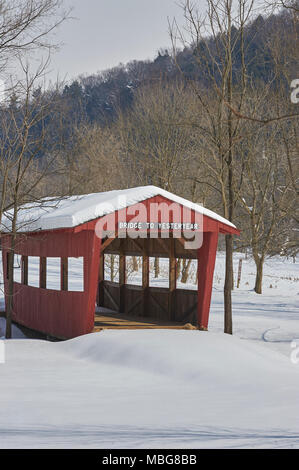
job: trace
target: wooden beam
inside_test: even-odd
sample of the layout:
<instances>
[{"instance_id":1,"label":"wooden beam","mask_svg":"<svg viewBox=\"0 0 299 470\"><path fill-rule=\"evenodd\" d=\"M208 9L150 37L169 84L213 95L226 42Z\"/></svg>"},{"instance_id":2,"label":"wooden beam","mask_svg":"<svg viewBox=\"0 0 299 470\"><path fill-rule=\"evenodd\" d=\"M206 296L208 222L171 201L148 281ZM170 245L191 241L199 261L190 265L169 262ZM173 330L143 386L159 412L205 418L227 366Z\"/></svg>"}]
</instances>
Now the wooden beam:
<instances>
[{"instance_id":1,"label":"wooden beam","mask_svg":"<svg viewBox=\"0 0 299 470\"><path fill-rule=\"evenodd\" d=\"M66 291L68 290L68 258L66 257L62 257L61 260L61 290Z\"/></svg>"},{"instance_id":2,"label":"wooden beam","mask_svg":"<svg viewBox=\"0 0 299 470\"><path fill-rule=\"evenodd\" d=\"M142 297L141 297L137 299L136 300L136 301L128 307L128 309L126 313L127 314L129 315L134 308L142 302Z\"/></svg>"},{"instance_id":3,"label":"wooden beam","mask_svg":"<svg viewBox=\"0 0 299 470\"><path fill-rule=\"evenodd\" d=\"M107 238L103 243L102 241L101 248L101 252L103 252L112 242L113 240L114 242L115 238Z\"/></svg>"},{"instance_id":4,"label":"wooden beam","mask_svg":"<svg viewBox=\"0 0 299 470\"><path fill-rule=\"evenodd\" d=\"M46 266L46 257L40 257L40 274L39 287L45 289L46 287L46 275L47 271Z\"/></svg>"},{"instance_id":5,"label":"wooden beam","mask_svg":"<svg viewBox=\"0 0 299 470\"><path fill-rule=\"evenodd\" d=\"M163 306L157 299L154 294L151 290L150 288L149 291L148 290L150 296L154 302L163 312L168 313L168 308Z\"/></svg>"},{"instance_id":6,"label":"wooden beam","mask_svg":"<svg viewBox=\"0 0 299 470\"><path fill-rule=\"evenodd\" d=\"M169 290L173 292L176 288L176 260L174 246L174 239L170 237L169 257Z\"/></svg>"},{"instance_id":7,"label":"wooden beam","mask_svg":"<svg viewBox=\"0 0 299 470\"><path fill-rule=\"evenodd\" d=\"M208 327L209 314L212 290L213 277L214 271L218 239L218 232L204 232L203 237L203 244L198 250L198 325L200 329L207 329Z\"/></svg>"},{"instance_id":8,"label":"wooden beam","mask_svg":"<svg viewBox=\"0 0 299 470\"><path fill-rule=\"evenodd\" d=\"M184 311L183 317L180 321L183 323L187 323L186 322L190 323L190 322L189 318L191 313L194 311L196 312L197 308L197 300L185 313Z\"/></svg>"},{"instance_id":9,"label":"wooden beam","mask_svg":"<svg viewBox=\"0 0 299 470\"><path fill-rule=\"evenodd\" d=\"M6 279L10 280L10 261L12 254L9 250L6 255Z\"/></svg>"},{"instance_id":10,"label":"wooden beam","mask_svg":"<svg viewBox=\"0 0 299 470\"><path fill-rule=\"evenodd\" d=\"M178 241L183 248L185 252L188 252L189 254L187 259L197 259L197 250L195 249L187 249L186 251L185 244L185 243L189 241L189 240L182 238L178 238L180 237L174 239ZM177 254L179 258L186 258L186 256L184 256L184 253ZM190 255L192 254L193 256Z\"/></svg>"},{"instance_id":11,"label":"wooden beam","mask_svg":"<svg viewBox=\"0 0 299 470\"><path fill-rule=\"evenodd\" d=\"M170 238L169 241L169 284L168 307L168 314L170 319L174 319L176 315L175 308L175 303L176 281L176 269L175 246L175 242L174 238Z\"/></svg>"},{"instance_id":12,"label":"wooden beam","mask_svg":"<svg viewBox=\"0 0 299 470\"><path fill-rule=\"evenodd\" d=\"M118 307L117 303L113 297L110 293L108 289L105 285L105 283L103 283L103 290L105 294L106 295L107 295L109 299L114 306L116 311L119 310L119 305Z\"/></svg>"},{"instance_id":13,"label":"wooden beam","mask_svg":"<svg viewBox=\"0 0 299 470\"><path fill-rule=\"evenodd\" d=\"M149 286L149 258L147 255L143 255L142 260L142 287L143 289L147 289Z\"/></svg>"},{"instance_id":14,"label":"wooden beam","mask_svg":"<svg viewBox=\"0 0 299 470\"><path fill-rule=\"evenodd\" d=\"M120 293L119 312L121 313L125 313L125 299L126 269L126 257L124 254L123 246L124 242L124 239L120 239L120 244L119 265L119 283Z\"/></svg>"},{"instance_id":15,"label":"wooden beam","mask_svg":"<svg viewBox=\"0 0 299 470\"><path fill-rule=\"evenodd\" d=\"M167 239L168 241L171 239L167 238L168 239L159 237L152 239L157 240L158 244L162 247L165 252L166 255L169 249L169 242L168 244Z\"/></svg>"},{"instance_id":16,"label":"wooden beam","mask_svg":"<svg viewBox=\"0 0 299 470\"><path fill-rule=\"evenodd\" d=\"M138 251L141 255L143 251L143 246L136 240L138 239L131 238L130 239L134 245L138 248Z\"/></svg>"},{"instance_id":17,"label":"wooden beam","mask_svg":"<svg viewBox=\"0 0 299 470\"><path fill-rule=\"evenodd\" d=\"M143 316L147 316L148 312L148 299L149 279L149 258L146 251L145 247L143 248L142 265L142 290L143 288L142 295L143 299L142 300L142 308ZM145 246L146 244L143 245Z\"/></svg>"},{"instance_id":18,"label":"wooden beam","mask_svg":"<svg viewBox=\"0 0 299 470\"><path fill-rule=\"evenodd\" d=\"M97 301L97 305L99 306L103 305L104 299L104 292L103 288L104 276L104 254L101 250L100 255L99 267L98 280L98 286Z\"/></svg>"},{"instance_id":19,"label":"wooden beam","mask_svg":"<svg viewBox=\"0 0 299 470\"><path fill-rule=\"evenodd\" d=\"M24 256L23 254L22 259L22 263L21 280L22 284L27 285L28 285L28 256Z\"/></svg>"}]
</instances>

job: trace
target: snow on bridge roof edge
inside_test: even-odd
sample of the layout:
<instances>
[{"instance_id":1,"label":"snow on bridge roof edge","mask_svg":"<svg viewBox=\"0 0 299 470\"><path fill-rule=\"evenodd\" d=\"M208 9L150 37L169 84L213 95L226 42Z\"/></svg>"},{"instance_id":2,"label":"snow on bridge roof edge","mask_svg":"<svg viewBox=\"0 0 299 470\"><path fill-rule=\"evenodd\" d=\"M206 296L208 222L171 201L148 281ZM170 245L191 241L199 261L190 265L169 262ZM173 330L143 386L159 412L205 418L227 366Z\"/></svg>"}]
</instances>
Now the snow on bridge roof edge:
<instances>
[{"instance_id":1,"label":"snow on bridge roof edge","mask_svg":"<svg viewBox=\"0 0 299 470\"><path fill-rule=\"evenodd\" d=\"M20 207L18 215L18 222L17 226L19 232L31 232L60 229L61 228L72 228L116 211L133 205L159 195L213 219L219 222L236 229L236 226L223 217L212 211L202 206L155 186L143 186L120 190L116 190L99 193L94 193L83 195L71 196L64 198L47 198L39 202L25 205ZM12 211L8 211L3 217L2 226L2 231L6 232L10 231Z\"/></svg>"}]
</instances>

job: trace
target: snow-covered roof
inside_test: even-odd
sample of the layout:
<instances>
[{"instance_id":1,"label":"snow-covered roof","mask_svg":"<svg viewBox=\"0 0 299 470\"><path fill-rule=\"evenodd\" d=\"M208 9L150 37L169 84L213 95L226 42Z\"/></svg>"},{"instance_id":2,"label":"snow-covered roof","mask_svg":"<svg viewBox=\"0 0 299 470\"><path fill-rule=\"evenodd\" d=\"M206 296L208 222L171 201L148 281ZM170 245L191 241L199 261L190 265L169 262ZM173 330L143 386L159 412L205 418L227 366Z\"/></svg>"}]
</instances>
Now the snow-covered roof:
<instances>
[{"instance_id":1,"label":"snow-covered roof","mask_svg":"<svg viewBox=\"0 0 299 470\"><path fill-rule=\"evenodd\" d=\"M158 195L164 196L170 200L211 218L234 228L236 227L231 222L208 209L160 188L155 186L143 186L128 189L89 194L85 195L71 196L63 198L48 198L35 203L26 204L20 207L18 214L17 228L19 232L31 232L64 228L72 228L84 223L101 217ZM10 231L12 211L8 211L3 217L1 231Z\"/></svg>"}]
</instances>

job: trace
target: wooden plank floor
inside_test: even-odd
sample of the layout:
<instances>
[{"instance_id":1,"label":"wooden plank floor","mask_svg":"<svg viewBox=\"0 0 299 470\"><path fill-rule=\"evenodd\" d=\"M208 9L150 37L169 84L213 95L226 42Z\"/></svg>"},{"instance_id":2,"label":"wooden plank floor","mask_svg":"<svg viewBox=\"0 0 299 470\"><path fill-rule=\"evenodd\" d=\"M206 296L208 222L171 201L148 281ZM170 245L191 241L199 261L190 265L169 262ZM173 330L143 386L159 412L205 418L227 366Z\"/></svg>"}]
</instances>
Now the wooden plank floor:
<instances>
[{"instance_id":1,"label":"wooden plank floor","mask_svg":"<svg viewBox=\"0 0 299 470\"><path fill-rule=\"evenodd\" d=\"M164 321L160 321L155 319L142 317L132 317L103 309L103 312L96 312L95 315L94 327L93 332L98 332L105 329L128 329L132 330L141 329L188 329L192 330L197 328L189 323L183 324L178 322ZM21 325L16 324L26 337L44 339L46 335L27 328ZM0 317L5 316L5 312L0 312Z\"/></svg>"},{"instance_id":2,"label":"wooden plank floor","mask_svg":"<svg viewBox=\"0 0 299 470\"><path fill-rule=\"evenodd\" d=\"M100 331L104 329L198 329L189 323L185 324L169 321L160 321L155 319L142 317L132 317L121 314L111 312L95 312L94 332Z\"/></svg>"}]
</instances>

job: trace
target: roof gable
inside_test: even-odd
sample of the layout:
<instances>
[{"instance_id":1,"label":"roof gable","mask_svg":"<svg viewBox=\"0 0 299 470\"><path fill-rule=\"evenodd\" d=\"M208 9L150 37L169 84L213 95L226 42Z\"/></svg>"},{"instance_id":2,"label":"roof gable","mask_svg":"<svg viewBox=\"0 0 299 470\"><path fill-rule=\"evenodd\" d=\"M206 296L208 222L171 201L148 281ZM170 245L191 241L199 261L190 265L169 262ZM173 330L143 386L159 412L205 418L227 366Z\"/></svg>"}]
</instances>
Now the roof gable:
<instances>
[{"instance_id":1,"label":"roof gable","mask_svg":"<svg viewBox=\"0 0 299 470\"><path fill-rule=\"evenodd\" d=\"M231 227L235 228L234 224L210 210L202 206L155 186L143 186L121 190L117 190L99 193L94 193L85 195L71 196L62 199L48 198L37 203L29 204L20 207L18 215L18 232L32 232L65 228L72 228L111 213L133 205L159 195L169 200L179 204ZM11 217L12 211L8 211L3 218L2 225L2 231L9 231L11 224Z\"/></svg>"}]
</instances>

